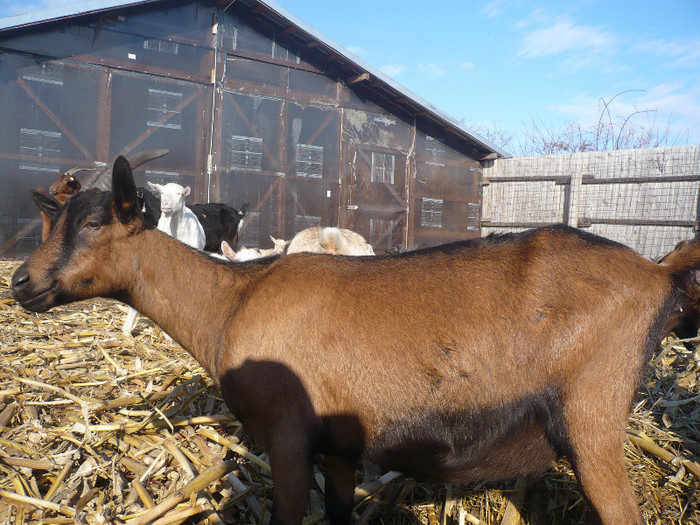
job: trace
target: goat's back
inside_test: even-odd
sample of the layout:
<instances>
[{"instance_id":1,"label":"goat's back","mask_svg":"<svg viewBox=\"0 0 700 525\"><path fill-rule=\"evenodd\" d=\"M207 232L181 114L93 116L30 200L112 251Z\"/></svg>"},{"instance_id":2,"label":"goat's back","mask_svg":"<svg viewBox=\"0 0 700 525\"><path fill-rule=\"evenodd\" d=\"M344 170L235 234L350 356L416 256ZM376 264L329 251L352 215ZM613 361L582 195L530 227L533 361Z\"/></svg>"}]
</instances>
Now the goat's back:
<instances>
[{"instance_id":1,"label":"goat's back","mask_svg":"<svg viewBox=\"0 0 700 525\"><path fill-rule=\"evenodd\" d=\"M550 389L563 389L584 362L599 362L622 375L616 382L636 381L646 356L649 336L671 290L669 272L623 246L566 229L552 228L515 236L438 247L393 256L370 258L334 258L326 255L298 254L277 260L246 294L246 304L236 306L237 324L246 330L230 330L227 343L251 359L283 363L301 377L323 377L306 385L317 414L368 407L361 413L369 433L380 434L382 427L405 416L407 410L434 411L443 406L490 406ZM223 365L234 369L242 363L230 362ZM397 384L403 393L396 395ZM366 371L370 360L372 373Z\"/></svg>"},{"instance_id":2,"label":"goat's back","mask_svg":"<svg viewBox=\"0 0 700 525\"><path fill-rule=\"evenodd\" d=\"M299 253L302 252L342 255L374 255L373 249L360 234L344 228L326 227L312 227L303 230L296 234L287 248L287 254Z\"/></svg>"}]
</instances>

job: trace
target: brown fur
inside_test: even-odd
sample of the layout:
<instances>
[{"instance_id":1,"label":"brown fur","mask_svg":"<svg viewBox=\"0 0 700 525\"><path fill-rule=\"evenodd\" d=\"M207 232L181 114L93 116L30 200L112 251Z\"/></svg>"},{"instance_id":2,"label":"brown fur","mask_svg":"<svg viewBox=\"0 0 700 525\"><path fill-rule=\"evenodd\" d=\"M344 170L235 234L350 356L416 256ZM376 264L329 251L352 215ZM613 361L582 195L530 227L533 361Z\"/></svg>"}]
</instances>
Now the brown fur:
<instances>
[{"instance_id":1,"label":"brown fur","mask_svg":"<svg viewBox=\"0 0 700 525\"><path fill-rule=\"evenodd\" d=\"M70 170L67 172L60 174L56 181L50 186L49 191L56 201L62 206L66 203L68 199L77 193L81 188L81 184L74 175L75 170ZM51 229L51 218L43 211L41 211L42 225L42 242L46 241Z\"/></svg>"},{"instance_id":2,"label":"brown fur","mask_svg":"<svg viewBox=\"0 0 700 525\"><path fill-rule=\"evenodd\" d=\"M304 253L234 265L215 261L152 229L143 229L138 207L127 213L136 190L127 165L117 159L114 177L117 206L104 193L74 197L59 217L49 239L18 269L12 280L14 298L34 312L97 295L119 298L150 317L195 357L218 384L231 410L269 453L273 469L274 523L299 524L304 516L311 479L311 463L317 452L326 455L326 510L332 523L349 523L356 463L363 454L388 469L401 469L420 478L456 483L505 478L546 469L555 456L567 454L591 505L604 525L643 523L622 457L628 413L641 373L655 345L697 295L700 242L681 245L660 264L651 263L624 246L565 227L542 228L526 234L451 245L389 257L341 258Z\"/></svg>"}]
</instances>

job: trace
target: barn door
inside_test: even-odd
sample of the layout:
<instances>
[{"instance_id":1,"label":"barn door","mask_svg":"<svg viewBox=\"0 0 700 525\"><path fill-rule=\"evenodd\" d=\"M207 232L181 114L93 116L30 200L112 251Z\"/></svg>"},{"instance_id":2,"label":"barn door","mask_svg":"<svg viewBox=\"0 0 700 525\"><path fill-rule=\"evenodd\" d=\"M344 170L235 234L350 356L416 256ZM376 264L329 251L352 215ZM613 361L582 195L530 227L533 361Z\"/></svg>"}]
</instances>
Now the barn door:
<instances>
[{"instance_id":1,"label":"barn door","mask_svg":"<svg viewBox=\"0 0 700 525\"><path fill-rule=\"evenodd\" d=\"M407 158L405 154L398 150L376 146L364 146L352 144L346 146L345 157L350 164L350 169L346 172L349 176L344 181L344 203L341 207L341 225L362 234L373 246L378 255L405 243L407 208L406 186Z\"/></svg>"}]
</instances>

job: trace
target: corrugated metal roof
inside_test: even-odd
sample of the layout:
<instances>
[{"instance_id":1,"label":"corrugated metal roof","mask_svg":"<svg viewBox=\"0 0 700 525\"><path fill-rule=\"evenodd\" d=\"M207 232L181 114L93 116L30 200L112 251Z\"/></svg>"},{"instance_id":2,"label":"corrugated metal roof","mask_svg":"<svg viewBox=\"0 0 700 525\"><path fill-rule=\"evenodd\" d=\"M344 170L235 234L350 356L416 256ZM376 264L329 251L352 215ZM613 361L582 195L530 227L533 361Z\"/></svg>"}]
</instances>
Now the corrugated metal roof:
<instances>
[{"instance_id":1,"label":"corrugated metal roof","mask_svg":"<svg viewBox=\"0 0 700 525\"><path fill-rule=\"evenodd\" d=\"M297 35L305 35L307 39L315 41L325 48L328 54L333 54L336 59L353 68L358 75L365 73L369 75L365 81L372 80L374 88L385 92L415 113L420 113L451 133L477 143L483 148L502 157L512 156L496 146L443 111L398 83L339 44L321 33L282 7L272 0L239 0L239 3L257 7L262 6L267 10L267 18L281 26L294 27L298 30ZM99 13L115 9L147 4L164 3L169 0L143 0L126 2L113 0L95 0L77 4L62 6L26 14L0 18L0 34L5 31L19 30L40 24L65 20L74 17ZM225 7L237 0L218 0L219 5Z\"/></svg>"},{"instance_id":2,"label":"corrugated metal roof","mask_svg":"<svg viewBox=\"0 0 700 525\"><path fill-rule=\"evenodd\" d=\"M142 0L129 2L113 0L92 0L76 4L59 6L37 11L13 16L0 18L0 32L8 30L14 30L49 22L59 21L79 16L99 13L113 9L151 3L156 3L163 0Z\"/></svg>"}]
</instances>

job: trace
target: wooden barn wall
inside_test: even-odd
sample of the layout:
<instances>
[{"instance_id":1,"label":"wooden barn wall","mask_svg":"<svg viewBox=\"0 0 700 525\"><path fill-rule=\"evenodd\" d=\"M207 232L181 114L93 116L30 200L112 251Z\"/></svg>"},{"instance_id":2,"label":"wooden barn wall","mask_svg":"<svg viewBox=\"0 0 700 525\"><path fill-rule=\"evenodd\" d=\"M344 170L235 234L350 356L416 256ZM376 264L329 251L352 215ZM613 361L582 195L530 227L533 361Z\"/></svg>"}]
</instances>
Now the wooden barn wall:
<instances>
[{"instance_id":1,"label":"wooden barn wall","mask_svg":"<svg viewBox=\"0 0 700 525\"><path fill-rule=\"evenodd\" d=\"M561 222L599 234L630 246L648 258L655 259L669 252L680 240L692 238L698 233L700 196L700 146L612 151L503 159L498 160L484 170L482 231L484 235L494 232L520 231L526 228Z\"/></svg>"},{"instance_id":2,"label":"wooden barn wall","mask_svg":"<svg viewBox=\"0 0 700 525\"><path fill-rule=\"evenodd\" d=\"M241 234L241 245L271 247L270 237L289 238L306 226L333 225L354 229L370 240L378 254L402 246L437 243L479 236L481 166L442 130L418 129L414 115L392 113L390 102L377 98L367 86L346 85L313 60L313 49L299 47L261 23L255 14L233 4L224 11L193 1L167 8L144 7L116 10L100 16L80 17L65 23L46 24L0 39L0 110L6 118L0 133L0 172L5 182L0 201L0 257L24 257L40 243L39 213L31 200L30 189L48 188L58 174L71 168L106 165L118 155L166 147L171 153L136 170L137 183L172 181L193 187L192 202L224 202L238 208L247 203L250 207Z\"/></svg>"}]
</instances>

